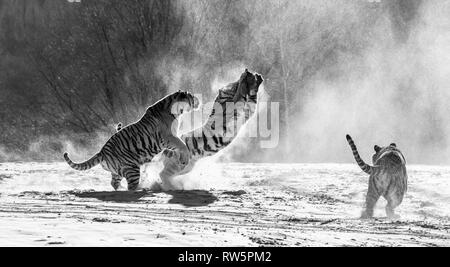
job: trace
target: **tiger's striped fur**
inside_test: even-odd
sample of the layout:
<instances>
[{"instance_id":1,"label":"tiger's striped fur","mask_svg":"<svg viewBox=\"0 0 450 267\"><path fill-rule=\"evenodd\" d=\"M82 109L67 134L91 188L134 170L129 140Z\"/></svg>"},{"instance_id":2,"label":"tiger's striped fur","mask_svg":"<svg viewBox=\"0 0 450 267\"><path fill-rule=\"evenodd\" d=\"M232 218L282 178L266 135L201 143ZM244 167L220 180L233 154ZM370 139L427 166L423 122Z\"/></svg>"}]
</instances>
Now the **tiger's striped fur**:
<instances>
[{"instance_id":1,"label":"tiger's striped fur","mask_svg":"<svg viewBox=\"0 0 450 267\"><path fill-rule=\"evenodd\" d=\"M194 166L196 161L202 158L214 155L228 146L237 136L241 126L253 115L256 109L258 91L260 86L264 81L262 76L256 73L255 74L246 70L237 82L228 85L219 91L214 103L214 107L207 121L202 127L181 136L181 140L186 144L190 154L190 161L188 166L181 165L175 160L168 158L164 158L164 168L160 175L161 179L163 180L182 174L189 172ZM236 108L230 108L230 104L237 103ZM223 121L223 125L216 125L217 121ZM217 127L224 127L219 132Z\"/></svg>"},{"instance_id":2,"label":"tiger's striped fur","mask_svg":"<svg viewBox=\"0 0 450 267\"><path fill-rule=\"evenodd\" d=\"M186 146L176 135L176 130L174 129L178 116L184 112L188 112L199 107L199 100L191 94L186 92L177 92L166 97L155 104L148 108L145 114L139 121L124 128L117 128L118 132L108 140L99 153L86 162L78 164L71 161L66 152L63 157L69 165L74 169L81 171L87 170L99 164L106 170L112 173L112 179L111 184L116 191L119 188L122 178L126 178L129 190L137 190L140 179L140 166L152 160L154 156L158 154L165 149L177 152L181 164L186 165L189 160L189 152Z\"/></svg>"},{"instance_id":3,"label":"tiger's striped fur","mask_svg":"<svg viewBox=\"0 0 450 267\"><path fill-rule=\"evenodd\" d=\"M351 137L347 134L347 140L352 150L355 159L357 163L363 171L370 175L368 193L367 191L365 209L362 215L362 218L372 218L373 216L374 208L378 199L382 196L387 200L386 213L389 218L396 218L394 209L399 206L402 202L407 189L408 176L406 169L406 160L401 152L394 143L386 147L375 146L375 153L372 159L374 166L371 166L367 164L362 160L354 143Z\"/></svg>"}]
</instances>

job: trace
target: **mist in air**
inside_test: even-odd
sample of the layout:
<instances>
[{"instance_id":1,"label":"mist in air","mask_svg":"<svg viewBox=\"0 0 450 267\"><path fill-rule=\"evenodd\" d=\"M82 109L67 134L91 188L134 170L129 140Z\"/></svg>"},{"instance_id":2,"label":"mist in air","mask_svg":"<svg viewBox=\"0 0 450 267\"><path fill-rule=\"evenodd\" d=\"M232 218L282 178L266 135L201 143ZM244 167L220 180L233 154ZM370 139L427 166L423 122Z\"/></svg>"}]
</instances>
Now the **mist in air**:
<instances>
[{"instance_id":1,"label":"mist in air","mask_svg":"<svg viewBox=\"0 0 450 267\"><path fill-rule=\"evenodd\" d=\"M409 164L450 164L450 91L450 3L443 1L402 0L354 1L223 0L117 1L83 1L76 3L45 1L4 1L0 5L0 50L3 56L0 79L0 126L4 129L0 143L0 160L61 160L62 152L69 151L76 160L85 159L97 151L114 132L114 126L119 122L126 124L135 122L147 107L172 91L185 90L201 95L204 103L213 101L219 88L238 79L245 68L261 73L266 79L262 90L266 101L280 102L279 116L273 126L279 128L280 141L277 147L269 149L261 148L259 140L242 137L222 156L232 161L261 162L354 162L345 138L346 133L352 135L364 159L369 160L375 144L382 146L395 142L403 152ZM204 119L209 114L195 114Z\"/></svg>"},{"instance_id":2,"label":"mist in air","mask_svg":"<svg viewBox=\"0 0 450 267\"><path fill-rule=\"evenodd\" d=\"M263 72L267 80L265 86L273 101L279 101L282 109L289 115L280 114L282 140L278 148L259 154L261 150L256 149L256 158L265 161L309 162L353 162L353 157L345 139L347 133L353 136L364 158L370 160L375 143L382 146L395 142L404 153L409 163L422 164L448 164L450 160L449 139L450 115L450 49L450 4L444 1L375 1L371 2L357 1L262 1L251 18L249 33L258 47L264 47L268 49L259 55L264 60L275 62L275 66L254 67ZM250 141L246 148L235 148L242 157L254 148L255 143Z\"/></svg>"},{"instance_id":3,"label":"mist in air","mask_svg":"<svg viewBox=\"0 0 450 267\"><path fill-rule=\"evenodd\" d=\"M393 19L389 13L375 22L369 44L358 54L340 54L330 77L330 72L318 72L317 76L308 81L309 94L300 93L296 96L303 104L300 112L295 115L292 142L299 145L293 154L299 161L350 161L352 156L343 136L348 133L353 136L365 159L369 161L375 144L383 146L395 142L404 153L409 163L440 164L449 163L450 157L449 145L450 137L450 90L450 30L450 4L444 1L416 1L416 6L405 6L400 12L404 17ZM413 1L403 1L412 5ZM367 38L363 32L361 38Z\"/></svg>"}]
</instances>

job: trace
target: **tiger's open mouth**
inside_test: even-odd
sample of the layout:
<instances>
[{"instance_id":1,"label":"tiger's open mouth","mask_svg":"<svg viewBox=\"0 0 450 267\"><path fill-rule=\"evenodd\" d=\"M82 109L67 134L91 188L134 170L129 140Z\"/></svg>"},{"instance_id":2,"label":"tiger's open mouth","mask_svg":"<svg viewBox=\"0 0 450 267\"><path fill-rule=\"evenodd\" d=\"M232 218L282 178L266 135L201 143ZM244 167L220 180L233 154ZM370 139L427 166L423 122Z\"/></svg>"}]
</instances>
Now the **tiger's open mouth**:
<instances>
[{"instance_id":1,"label":"tiger's open mouth","mask_svg":"<svg viewBox=\"0 0 450 267\"><path fill-rule=\"evenodd\" d=\"M196 97L194 97L194 103L193 108L194 110L198 110L200 106L200 100Z\"/></svg>"},{"instance_id":2,"label":"tiger's open mouth","mask_svg":"<svg viewBox=\"0 0 450 267\"><path fill-rule=\"evenodd\" d=\"M257 94L258 94L256 90L252 90L251 92L250 90L249 97L248 95L247 100L248 102L256 104L257 102L257 98L258 98Z\"/></svg>"}]
</instances>

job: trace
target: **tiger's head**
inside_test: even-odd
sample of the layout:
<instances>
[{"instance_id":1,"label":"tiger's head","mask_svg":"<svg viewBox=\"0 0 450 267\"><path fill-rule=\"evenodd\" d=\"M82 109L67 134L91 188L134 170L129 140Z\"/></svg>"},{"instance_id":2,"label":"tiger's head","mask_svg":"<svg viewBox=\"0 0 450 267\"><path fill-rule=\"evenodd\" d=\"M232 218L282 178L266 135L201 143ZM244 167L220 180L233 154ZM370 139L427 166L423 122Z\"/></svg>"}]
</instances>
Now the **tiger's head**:
<instances>
[{"instance_id":1,"label":"tiger's head","mask_svg":"<svg viewBox=\"0 0 450 267\"><path fill-rule=\"evenodd\" d=\"M376 165L381 165L386 163L406 165L406 161L402 153L397 147L398 146L394 143L393 143L388 146L384 147L381 147L377 145L374 146L375 153L372 158L373 164Z\"/></svg>"},{"instance_id":2,"label":"tiger's head","mask_svg":"<svg viewBox=\"0 0 450 267\"><path fill-rule=\"evenodd\" d=\"M250 102L257 103L257 96L260 85L263 83L264 79L260 74L256 73L250 73L247 68L242 75L237 83L237 88L236 93L232 102L236 103L242 100Z\"/></svg>"},{"instance_id":3,"label":"tiger's head","mask_svg":"<svg viewBox=\"0 0 450 267\"><path fill-rule=\"evenodd\" d=\"M198 98L192 94L188 92L179 91L171 95L171 107L170 109L172 114L177 117L185 113L187 113L198 109L200 105L200 102Z\"/></svg>"}]
</instances>

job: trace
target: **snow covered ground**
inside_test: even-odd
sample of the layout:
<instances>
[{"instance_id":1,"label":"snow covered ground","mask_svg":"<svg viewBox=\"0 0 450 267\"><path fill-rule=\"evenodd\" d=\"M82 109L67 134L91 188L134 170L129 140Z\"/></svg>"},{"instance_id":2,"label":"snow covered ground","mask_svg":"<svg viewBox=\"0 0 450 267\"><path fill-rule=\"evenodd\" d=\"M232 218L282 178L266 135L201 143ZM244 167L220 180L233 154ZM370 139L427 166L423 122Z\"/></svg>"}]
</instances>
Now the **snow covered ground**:
<instances>
[{"instance_id":1,"label":"snow covered ground","mask_svg":"<svg viewBox=\"0 0 450 267\"><path fill-rule=\"evenodd\" d=\"M193 191L159 192L112 192L110 185L110 175L98 167L86 172L76 172L63 163L2 163L0 167L0 246L450 246L450 167L408 166L410 180L408 193L404 202L397 211L402 218L396 222L385 219L384 200L378 203L375 220L363 221L358 219L362 208L368 179L354 164L223 164L209 163L204 171L200 168L187 178L183 185L185 189L198 189Z\"/></svg>"}]
</instances>

